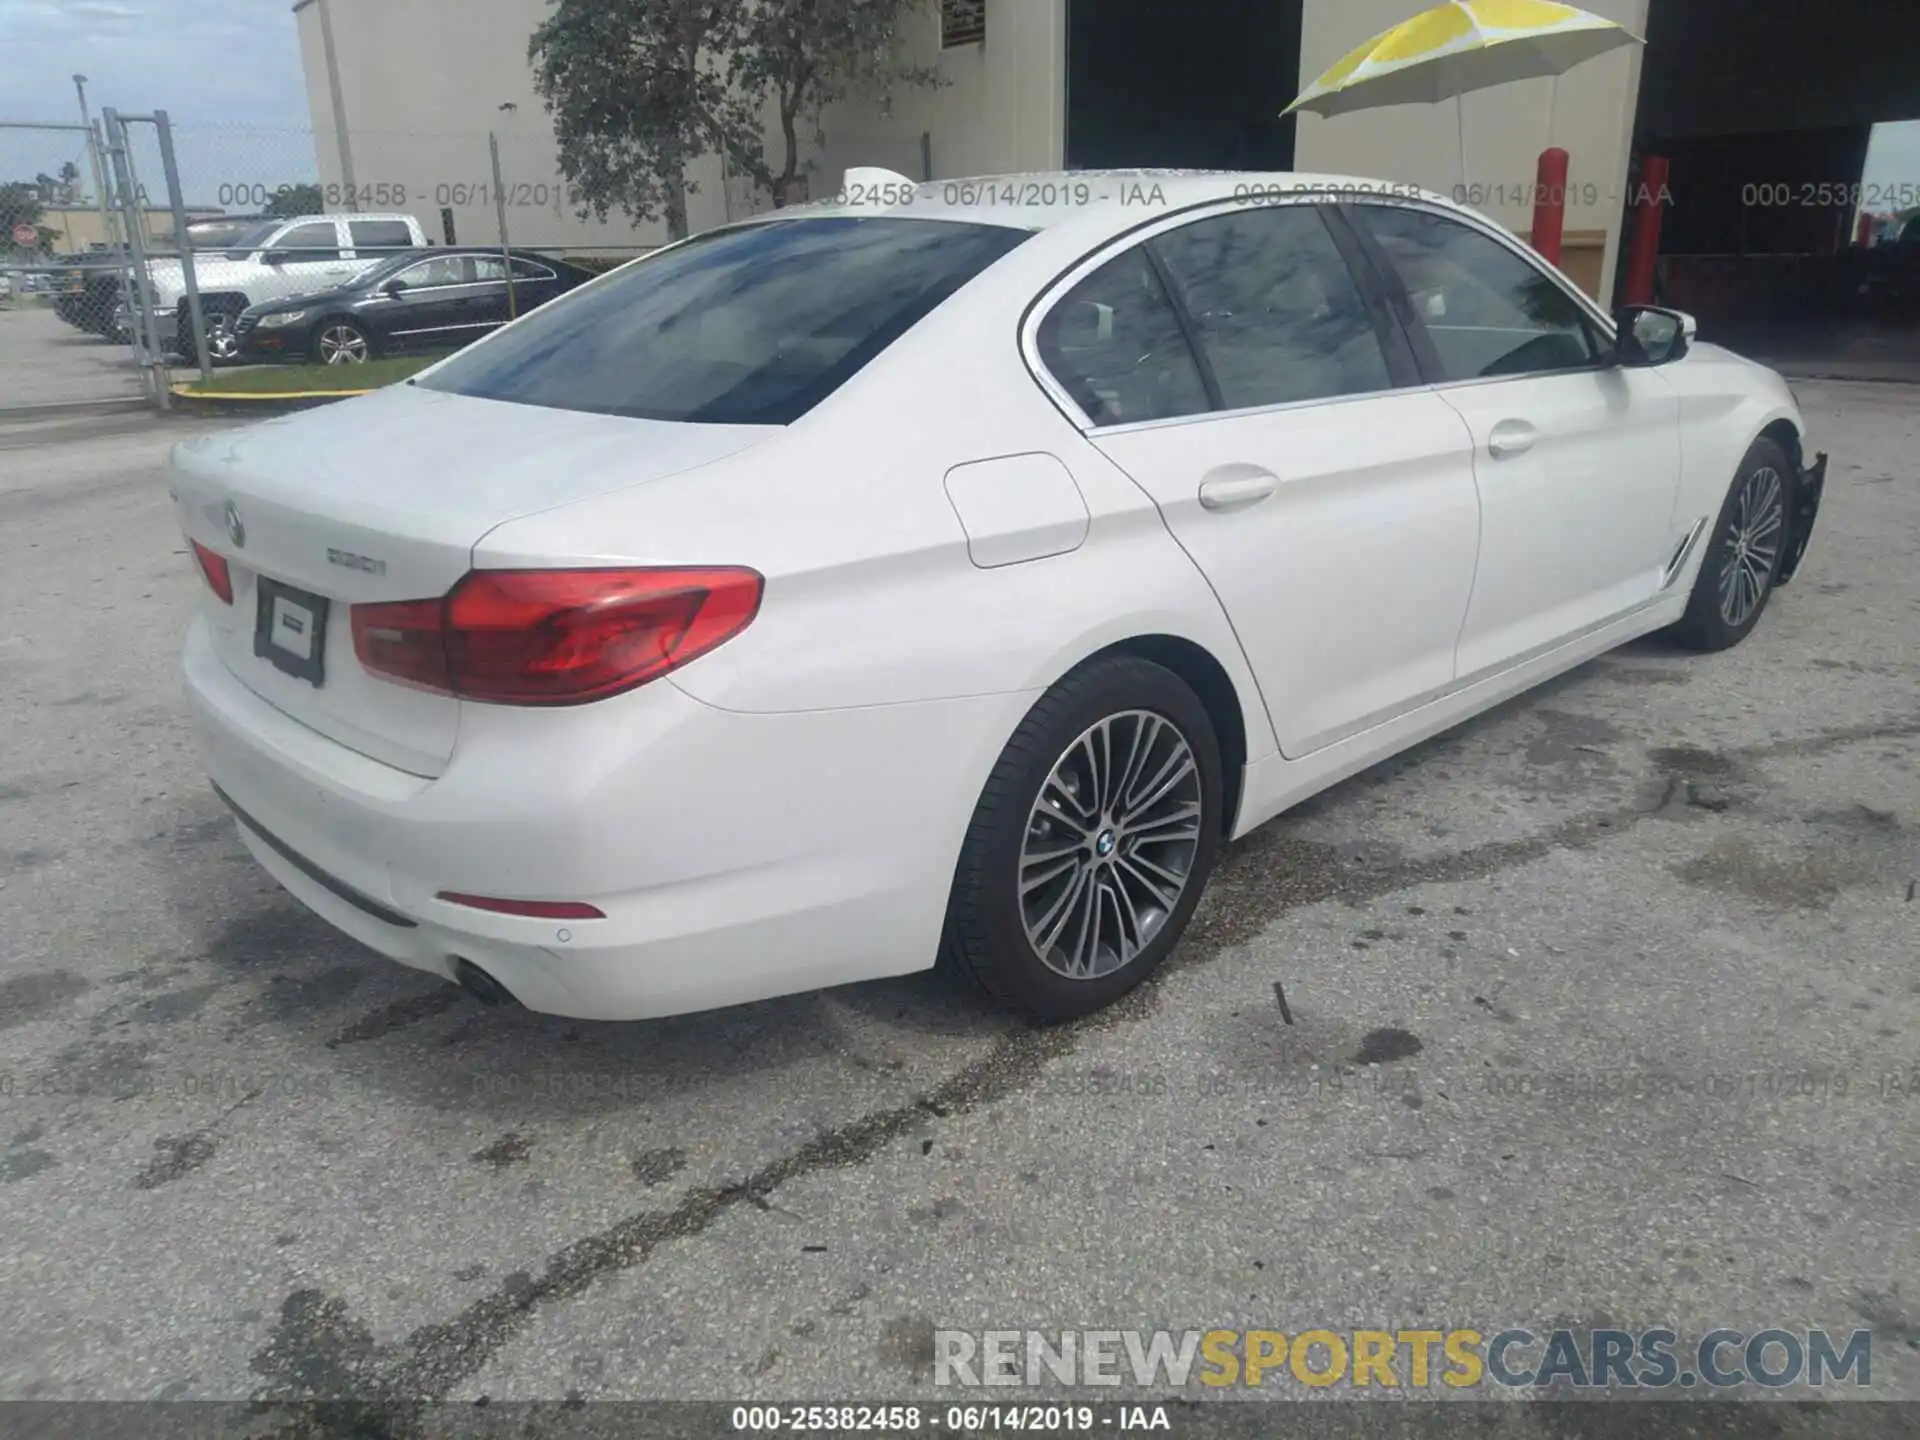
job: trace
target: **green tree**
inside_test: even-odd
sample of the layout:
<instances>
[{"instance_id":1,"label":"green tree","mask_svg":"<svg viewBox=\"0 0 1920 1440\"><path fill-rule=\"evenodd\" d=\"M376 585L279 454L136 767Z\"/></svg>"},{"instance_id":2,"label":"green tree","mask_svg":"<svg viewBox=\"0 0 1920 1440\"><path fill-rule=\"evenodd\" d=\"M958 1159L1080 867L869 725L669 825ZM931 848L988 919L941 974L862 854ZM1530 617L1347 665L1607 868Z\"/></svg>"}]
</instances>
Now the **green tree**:
<instances>
[{"instance_id":1,"label":"green tree","mask_svg":"<svg viewBox=\"0 0 1920 1440\"><path fill-rule=\"evenodd\" d=\"M929 8L931 0L751 0L744 42L731 67L734 78L751 96L774 103L781 130L781 167L776 173L763 161L755 168L758 179L772 189L775 205L784 204L800 169L798 131L802 121L811 128L816 145L826 143L820 117L826 105L858 93L887 110L896 86L932 86L940 83L935 69L905 65L899 55L900 32L911 15Z\"/></svg>"},{"instance_id":2,"label":"green tree","mask_svg":"<svg viewBox=\"0 0 1920 1440\"><path fill-rule=\"evenodd\" d=\"M63 202L68 204L77 203L80 197L80 189L79 182L80 172L76 163L70 160L62 163L57 176L63 192Z\"/></svg>"},{"instance_id":3,"label":"green tree","mask_svg":"<svg viewBox=\"0 0 1920 1440\"><path fill-rule=\"evenodd\" d=\"M263 211L267 217L289 217L325 213L323 192L318 184L302 183L283 186L271 196Z\"/></svg>"},{"instance_id":4,"label":"green tree","mask_svg":"<svg viewBox=\"0 0 1920 1440\"><path fill-rule=\"evenodd\" d=\"M664 219L673 239L688 234L688 164L704 154L720 154L746 173L761 174L759 123L747 96L731 83L728 61L743 48L747 0L553 0L552 11L528 42L536 88L553 118L562 173L585 201L581 213L604 218L617 207L638 223Z\"/></svg>"}]
</instances>

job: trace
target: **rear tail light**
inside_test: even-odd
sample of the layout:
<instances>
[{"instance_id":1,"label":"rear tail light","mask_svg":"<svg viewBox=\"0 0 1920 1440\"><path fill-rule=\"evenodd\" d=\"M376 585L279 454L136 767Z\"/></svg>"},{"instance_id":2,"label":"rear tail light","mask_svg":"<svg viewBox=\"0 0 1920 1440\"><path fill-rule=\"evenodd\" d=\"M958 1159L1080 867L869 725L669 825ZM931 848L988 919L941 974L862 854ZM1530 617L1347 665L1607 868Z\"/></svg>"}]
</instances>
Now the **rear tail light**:
<instances>
[{"instance_id":1,"label":"rear tail light","mask_svg":"<svg viewBox=\"0 0 1920 1440\"><path fill-rule=\"evenodd\" d=\"M401 683L481 701L526 705L572 705L600 699L640 686L703 655L745 629L757 613L764 582L758 572L740 566L679 569L647 568L471 572L442 599L352 606L351 619L356 655L366 670Z\"/></svg>"},{"instance_id":2,"label":"rear tail light","mask_svg":"<svg viewBox=\"0 0 1920 1440\"><path fill-rule=\"evenodd\" d=\"M226 559L196 541L189 541L202 573L213 592L224 604L232 605L234 600L230 570Z\"/></svg>"}]
</instances>

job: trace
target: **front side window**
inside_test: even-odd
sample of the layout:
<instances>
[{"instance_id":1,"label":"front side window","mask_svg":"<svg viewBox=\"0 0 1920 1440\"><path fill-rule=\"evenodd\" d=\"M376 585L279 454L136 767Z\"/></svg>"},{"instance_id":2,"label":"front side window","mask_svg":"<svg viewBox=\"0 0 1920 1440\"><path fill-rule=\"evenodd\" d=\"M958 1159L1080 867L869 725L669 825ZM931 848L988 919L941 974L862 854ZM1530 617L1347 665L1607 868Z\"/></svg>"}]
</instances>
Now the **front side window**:
<instances>
[{"instance_id":1,"label":"front side window","mask_svg":"<svg viewBox=\"0 0 1920 1440\"><path fill-rule=\"evenodd\" d=\"M1222 407L1229 410L1311 401L1387 390L1394 385L1371 313L1318 208L1295 205L1243 210L1202 220L1159 236L1153 242L1179 291L1217 385Z\"/></svg>"},{"instance_id":2,"label":"front side window","mask_svg":"<svg viewBox=\"0 0 1920 1440\"><path fill-rule=\"evenodd\" d=\"M322 260L339 258L338 235L332 222L317 222L294 226L274 243L273 250L292 260Z\"/></svg>"},{"instance_id":3,"label":"front side window","mask_svg":"<svg viewBox=\"0 0 1920 1440\"><path fill-rule=\"evenodd\" d=\"M461 353L418 382L423 388L546 407L662 420L741 424L790 424L829 395L956 291L1028 237L1029 232L1003 226L892 218L823 217L769 221L716 231L624 268L601 285L577 289L480 347Z\"/></svg>"},{"instance_id":4,"label":"front side window","mask_svg":"<svg viewBox=\"0 0 1920 1440\"><path fill-rule=\"evenodd\" d=\"M416 264L401 270L395 278L403 289L416 289L466 284L469 278L467 257L444 256Z\"/></svg>"},{"instance_id":5,"label":"front side window","mask_svg":"<svg viewBox=\"0 0 1920 1440\"><path fill-rule=\"evenodd\" d=\"M1416 315L1430 337L1445 379L1453 381L1591 367L1600 361L1601 349L1582 308L1551 276L1507 246L1461 222L1429 212L1400 207L1365 205L1355 208L1361 222L1380 243L1408 291Z\"/></svg>"},{"instance_id":6,"label":"front side window","mask_svg":"<svg viewBox=\"0 0 1920 1440\"><path fill-rule=\"evenodd\" d=\"M1210 409L1205 385L1174 308L1143 247L1134 246L1084 277L1047 314L1037 333L1037 347L1043 365L1096 425L1108 426L1200 414Z\"/></svg>"}]
</instances>

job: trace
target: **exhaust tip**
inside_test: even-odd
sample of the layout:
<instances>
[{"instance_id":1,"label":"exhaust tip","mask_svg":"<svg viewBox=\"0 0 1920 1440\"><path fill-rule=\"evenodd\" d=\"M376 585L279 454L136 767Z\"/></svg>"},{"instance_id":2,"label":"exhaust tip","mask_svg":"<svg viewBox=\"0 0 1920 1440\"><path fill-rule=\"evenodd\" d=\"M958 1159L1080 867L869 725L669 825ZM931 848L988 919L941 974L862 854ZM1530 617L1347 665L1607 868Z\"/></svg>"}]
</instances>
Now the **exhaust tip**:
<instances>
[{"instance_id":1,"label":"exhaust tip","mask_svg":"<svg viewBox=\"0 0 1920 1440\"><path fill-rule=\"evenodd\" d=\"M507 988L478 966L466 959L456 957L454 961L454 977L459 985L482 1004L492 1006L518 1003Z\"/></svg>"}]
</instances>

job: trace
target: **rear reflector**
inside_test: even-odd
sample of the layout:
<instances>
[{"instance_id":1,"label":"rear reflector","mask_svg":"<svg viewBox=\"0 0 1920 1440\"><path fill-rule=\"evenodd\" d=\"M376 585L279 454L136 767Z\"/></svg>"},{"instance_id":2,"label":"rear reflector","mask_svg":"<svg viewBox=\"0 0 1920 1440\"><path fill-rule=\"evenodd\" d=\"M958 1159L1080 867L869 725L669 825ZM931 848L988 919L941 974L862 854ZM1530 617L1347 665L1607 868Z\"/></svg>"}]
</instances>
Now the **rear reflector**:
<instances>
[{"instance_id":1,"label":"rear reflector","mask_svg":"<svg viewBox=\"0 0 1920 1440\"><path fill-rule=\"evenodd\" d=\"M497 913L553 920L577 920L605 918L604 912L592 905L581 902L511 900L451 892L439 892L436 898L454 904Z\"/></svg>"},{"instance_id":2,"label":"rear reflector","mask_svg":"<svg viewBox=\"0 0 1920 1440\"><path fill-rule=\"evenodd\" d=\"M442 599L353 605L350 616L356 655L367 671L401 683L475 700L520 705L572 705L600 699L640 686L710 651L747 627L757 613L764 582L758 572L742 566L677 569L641 568L470 572Z\"/></svg>"},{"instance_id":3,"label":"rear reflector","mask_svg":"<svg viewBox=\"0 0 1920 1440\"><path fill-rule=\"evenodd\" d=\"M191 547L205 579L216 596L224 603L230 605L234 602L231 576L227 560L198 542L189 540Z\"/></svg>"}]
</instances>

